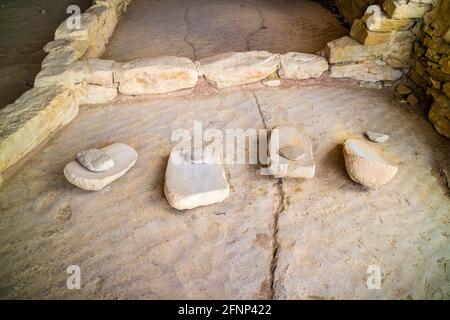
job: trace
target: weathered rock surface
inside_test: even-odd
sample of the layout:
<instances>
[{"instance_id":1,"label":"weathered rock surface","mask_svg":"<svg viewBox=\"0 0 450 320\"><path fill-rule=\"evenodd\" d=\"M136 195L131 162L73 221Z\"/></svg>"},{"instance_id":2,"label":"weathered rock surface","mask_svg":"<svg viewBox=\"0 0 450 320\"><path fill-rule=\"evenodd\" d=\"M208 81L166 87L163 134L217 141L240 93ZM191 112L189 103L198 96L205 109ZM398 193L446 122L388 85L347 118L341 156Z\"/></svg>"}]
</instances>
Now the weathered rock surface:
<instances>
[{"instance_id":1,"label":"weathered rock surface","mask_svg":"<svg viewBox=\"0 0 450 320\"><path fill-rule=\"evenodd\" d=\"M450 99L443 94L438 92L437 90L432 90L434 101L429 112L428 117L433 124L436 130L436 131L450 139Z\"/></svg>"},{"instance_id":2,"label":"weathered rock surface","mask_svg":"<svg viewBox=\"0 0 450 320\"><path fill-rule=\"evenodd\" d=\"M354 79L358 81L370 82L389 81L394 81L398 79L403 75L402 71L393 68L387 64L381 61L367 61L367 62L356 64L340 65L336 65L332 66L331 71L331 77L336 78L347 78Z\"/></svg>"},{"instance_id":3,"label":"weathered rock surface","mask_svg":"<svg viewBox=\"0 0 450 320\"><path fill-rule=\"evenodd\" d=\"M187 159L181 149L171 151L166 169L164 191L166 197L170 205L174 208L179 210L192 209L197 207L209 205L223 201L229 196L229 185L226 179L224 170L219 157L210 155L207 161L199 161L199 159Z\"/></svg>"},{"instance_id":4,"label":"weathered rock surface","mask_svg":"<svg viewBox=\"0 0 450 320\"><path fill-rule=\"evenodd\" d=\"M61 65L55 65L41 70L35 79L34 86L37 87L43 87L51 85L64 85L71 88L73 85L84 81L91 84L104 85L109 85L113 84L113 60L89 59L91 60L80 60L69 64Z\"/></svg>"},{"instance_id":5,"label":"weathered rock surface","mask_svg":"<svg viewBox=\"0 0 450 320\"><path fill-rule=\"evenodd\" d=\"M378 188L388 183L396 174L399 169L395 166L390 164L370 146L363 142L355 139L349 139L344 142L343 150L346 169L348 174L352 180L368 188Z\"/></svg>"},{"instance_id":6,"label":"weathered rock surface","mask_svg":"<svg viewBox=\"0 0 450 320\"><path fill-rule=\"evenodd\" d=\"M309 179L313 178L315 174L315 164L313 159L312 146L311 141L307 134L295 127L289 126L275 126L272 131L269 142L269 172L276 178L281 178L285 177Z\"/></svg>"},{"instance_id":7,"label":"weathered rock surface","mask_svg":"<svg viewBox=\"0 0 450 320\"><path fill-rule=\"evenodd\" d=\"M5 107L0 110L0 173L4 171L17 162L36 147L55 131L75 118L78 112L78 105L72 91L61 87L54 86L43 88L34 88L26 92L13 103Z\"/></svg>"},{"instance_id":8,"label":"weathered rock surface","mask_svg":"<svg viewBox=\"0 0 450 320\"><path fill-rule=\"evenodd\" d=\"M391 19L400 19L417 18L421 18L425 13L431 9L431 5L429 3L425 3L413 2L414 1L407 2L403 0L385 0L383 3L383 9Z\"/></svg>"},{"instance_id":9,"label":"weathered rock surface","mask_svg":"<svg viewBox=\"0 0 450 320\"><path fill-rule=\"evenodd\" d=\"M324 72L328 70L328 64L327 60L323 57L317 55L294 52L289 52L289 53L281 55L281 67L279 71L279 74L281 78L298 80L302 79L317 78L321 76Z\"/></svg>"},{"instance_id":10,"label":"weathered rock surface","mask_svg":"<svg viewBox=\"0 0 450 320\"><path fill-rule=\"evenodd\" d=\"M97 104L102 104L110 102L118 95L117 85L96 85L87 83L83 83L76 86L75 89L78 105Z\"/></svg>"},{"instance_id":11,"label":"weathered rock surface","mask_svg":"<svg viewBox=\"0 0 450 320\"><path fill-rule=\"evenodd\" d=\"M119 83L119 92L126 95L156 94L161 93L165 93L193 87L197 84L198 76L196 66L192 61L186 58L166 56L162 57L143 59L139 59L126 63L118 64L114 71L114 80Z\"/></svg>"},{"instance_id":12,"label":"weathered rock surface","mask_svg":"<svg viewBox=\"0 0 450 320\"><path fill-rule=\"evenodd\" d=\"M350 32L350 36L366 46L382 45L390 42L393 36L393 32L388 32L370 31L362 20L356 19L353 24Z\"/></svg>"},{"instance_id":13,"label":"weathered rock surface","mask_svg":"<svg viewBox=\"0 0 450 320\"><path fill-rule=\"evenodd\" d=\"M387 44L369 46L365 46L356 40L346 36L335 40L328 43L326 49L326 54L331 64L339 63L358 62L364 62L368 60L382 59L394 67L405 67L410 65L410 60L413 44L415 38L413 33L409 31L398 31L394 33L391 41Z\"/></svg>"},{"instance_id":14,"label":"weathered rock surface","mask_svg":"<svg viewBox=\"0 0 450 320\"><path fill-rule=\"evenodd\" d=\"M82 166L90 171L95 172L102 172L107 171L113 168L115 164L114 160L105 152L101 150L97 149L91 149L82 151L77 154L77 160Z\"/></svg>"},{"instance_id":15,"label":"weathered rock surface","mask_svg":"<svg viewBox=\"0 0 450 320\"><path fill-rule=\"evenodd\" d=\"M97 25L97 18L94 14L90 13L82 13L80 16L80 28L73 28L71 23L67 20L63 21L60 25L55 32L55 40L64 40L73 41L78 40L91 42L90 41L95 33Z\"/></svg>"},{"instance_id":16,"label":"weathered rock surface","mask_svg":"<svg viewBox=\"0 0 450 320\"><path fill-rule=\"evenodd\" d=\"M277 73L273 73L273 74L266 78L262 80L262 84L268 87L276 87L281 85L281 81L278 74Z\"/></svg>"},{"instance_id":17,"label":"weathered rock surface","mask_svg":"<svg viewBox=\"0 0 450 320\"><path fill-rule=\"evenodd\" d=\"M204 76L206 80L218 89L235 86L249 84L258 82L266 78L278 70L280 62L280 56L276 54L272 54L266 51L251 51L247 52L233 52L221 54L199 60L201 72Z\"/></svg>"},{"instance_id":18,"label":"weathered rock surface","mask_svg":"<svg viewBox=\"0 0 450 320\"><path fill-rule=\"evenodd\" d=\"M383 143L389 140L389 135L382 133L371 131L367 131L366 134L368 138L372 141L379 143Z\"/></svg>"},{"instance_id":19,"label":"weathered rock surface","mask_svg":"<svg viewBox=\"0 0 450 320\"><path fill-rule=\"evenodd\" d=\"M390 19L382 9L377 5L373 5L366 9L365 15L361 19L366 25L368 30L372 31L383 32L388 32L398 30L407 30L411 28L415 21L411 19Z\"/></svg>"},{"instance_id":20,"label":"weathered rock surface","mask_svg":"<svg viewBox=\"0 0 450 320\"><path fill-rule=\"evenodd\" d=\"M73 161L67 164L64 169L64 174L67 180L74 185L84 190L95 191L101 190L106 186L122 176L134 165L137 160L137 154L135 150L126 144L120 143L116 143L101 149L105 153L114 160L114 167L107 171L103 172L93 172L85 168L77 161Z\"/></svg>"}]
</instances>

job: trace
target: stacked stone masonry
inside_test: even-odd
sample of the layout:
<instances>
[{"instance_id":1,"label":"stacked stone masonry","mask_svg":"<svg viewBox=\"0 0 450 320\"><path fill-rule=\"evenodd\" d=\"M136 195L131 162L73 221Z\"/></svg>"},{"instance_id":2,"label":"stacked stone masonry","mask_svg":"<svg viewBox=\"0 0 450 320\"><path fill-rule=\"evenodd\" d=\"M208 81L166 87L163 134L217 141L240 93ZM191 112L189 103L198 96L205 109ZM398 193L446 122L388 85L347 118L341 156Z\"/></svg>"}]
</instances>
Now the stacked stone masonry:
<instances>
[{"instance_id":1,"label":"stacked stone masonry","mask_svg":"<svg viewBox=\"0 0 450 320\"><path fill-rule=\"evenodd\" d=\"M326 51L331 67L331 77L349 77L362 82L379 82L379 85L385 85L402 77L400 71L407 72L409 79L422 91L432 96L433 100L429 114L429 118L438 132L446 137L450 137L450 118L449 114L450 80L450 0L388 0L380 1L360 0L347 1L335 0L341 13L352 25L349 37L344 37L330 42L327 46ZM415 94L411 93L405 100L414 105L418 100ZM364 7L365 13L358 18Z\"/></svg>"}]
</instances>

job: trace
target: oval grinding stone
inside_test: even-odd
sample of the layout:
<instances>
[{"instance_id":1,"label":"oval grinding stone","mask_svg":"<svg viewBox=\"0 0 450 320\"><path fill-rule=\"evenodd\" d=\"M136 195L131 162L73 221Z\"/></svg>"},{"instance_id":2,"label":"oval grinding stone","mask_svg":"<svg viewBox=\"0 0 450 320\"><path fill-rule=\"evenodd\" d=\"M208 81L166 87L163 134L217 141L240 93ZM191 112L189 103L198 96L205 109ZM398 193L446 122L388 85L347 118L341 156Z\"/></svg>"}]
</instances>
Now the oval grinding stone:
<instances>
[{"instance_id":1,"label":"oval grinding stone","mask_svg":"<svg viewBox=\"0 0 450 320\"><path fill-rule=\"evenodd\" d=\"M137 154L135 150L126 144L120 143L116 143L99 150L101 150L106 153L110 158L114 160L115 166L110 170L103 172L92 172L85 168L76 160L67 164L64 169L64 174L67 180L74 185L84 190L96 191L102 189L106 186L122 176L137 162Z\"/></svg>"}]
</instances>

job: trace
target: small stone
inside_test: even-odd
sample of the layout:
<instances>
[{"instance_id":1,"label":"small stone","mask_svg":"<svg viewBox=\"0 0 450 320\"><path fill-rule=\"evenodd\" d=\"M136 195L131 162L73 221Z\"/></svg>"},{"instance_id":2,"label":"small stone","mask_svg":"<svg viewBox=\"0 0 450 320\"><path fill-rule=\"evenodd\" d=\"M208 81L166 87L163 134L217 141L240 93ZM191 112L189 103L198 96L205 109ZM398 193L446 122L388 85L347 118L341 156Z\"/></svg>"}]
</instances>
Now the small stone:
<instances>
[{"instance_id":1,"label":"small stone","mask_svg":"<svg viewBox=\"0 0 450 320\"><path fill-rule=\"evenodd\" d=\"M43 9L41 10L41 14L46 14L47 12L47 10Z\"/></svg>"},{"instance_id":2,"label":"small stone","mask_svg":"<svg viewBox=\"0 0 450 320\"><path fill-rule=\"evenodd\" d=\"M283 158L293 161L297 161L301 159L306 156L306 152L300 147L296 145L297 146L285 146L280 148L279 153Z\"/></svg>"},{"instance_id":3,"label":"small stone","mask_svg":"<svg viewBox=\"0 0 450 320\"><path fill-rule=\"evenodd\" d=\"M399 84L396 88L396 92L397 92L402 95L409 95L412 91L412 89L408 86L404 84Z\"/></svg>"},{"instance_id":4,"label":"small stone","mask_svg":"<svg viewBox=\"0 0 450 320\"><path fill-rule=\"evenodd\" d=\"M209 205L223 201L229 196L229 185L226 179L224 170L219 157L216 155L212 155L205 164L204 159L199 156L195 156L196 153L194 149L194 162L190 156L187 161L182 149L176 149L171 151L166 170L164 192L169 204L174 208L178 210L192 209L197 207Z\"/></svg>"},{"instance_id":5,"label":"small stone","mask_svg":"<svg viewBox=\"0 0 450 320\"><path fill-rule=\"evenodd\" d=\"M73 161L67 164L64 169L64 174L67 180L74 185L84 190L97 191L102 189L125 174L137 161L137 154L135 150L126 144L120 143L116 143L99 150L109 155L107 156L114 160L114 167L108 171L102 172L93 172L85 168L77 161Z\"/></svg>"},{"instance_id":6,"label":"small stone","mask_svg":"<svg viewBox=\"0 0 450 320\"><path fill-rule=\"evenodd\" d=\"M368 138L372 141L379 143L383 143L389 140L389 135L382 133L371 131L367 131L366 134Z\"/></svg>"},{"instance_id":7,"label":"small stone","mask_svg":"<svg viewBox=\"0 0 450 320\"><path fill-rule=\"evenodd\" d=\"M109 157L106 153L98 149L91 149L82 151L77 154L77 161L81 164L87 169L93 172L102 172L107 171L114 167L114 160Z\"/></svg>"},{"instance_id":8,"label":"small stone","mask_svg":"<svg viewBox=\"0 0 450 320\"><path fill-rule=\"evenodd\" d=\"M413 106L418 104L419 103L419 99L413 94L410 94L407 99L408 104L412 105Z\"/></svg>"},{"instance_id":9,"label":"small stone","mask_svg":"<svg viewBox=\"0 0 450 320\"><path fill-rule=\"evenodd\" d=\"M378 188L388 183L396 174L399 169L395 166L390 164L373 148L369 145L361 141L354 139L347 139L344 144L343 151L346 169L350 178L356 182L368 188Z\"/></svg>"}]
</instances>

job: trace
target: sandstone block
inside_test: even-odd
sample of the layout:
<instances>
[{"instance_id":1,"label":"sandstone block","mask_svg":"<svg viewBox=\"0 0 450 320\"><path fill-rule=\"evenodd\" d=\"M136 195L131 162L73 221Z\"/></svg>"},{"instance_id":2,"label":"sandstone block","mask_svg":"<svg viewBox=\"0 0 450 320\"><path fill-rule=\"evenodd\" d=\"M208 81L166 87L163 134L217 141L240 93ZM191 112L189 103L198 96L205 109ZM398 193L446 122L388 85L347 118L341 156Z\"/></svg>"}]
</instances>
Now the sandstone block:
<instances>
[{"instance_id":1,"label":"sandstone block","mask_svg":"<svg viewBox=\"0 0 450 320\"><path fill-rule=\"evenodd\" d=\"M354 181L368 188L378 188L386 184L391 181L398 171L397 167L389 163L373 148L369 145L361 141L354 139L347 139L344 144L343 151L345 163L348 175Z\"/></svg>"},{"instance_id":2,"label":"sandstone block","mask_svg":"<svg viewBox=\"0 0 450 320\"><path fill-rule=\"evenodd\" d=\"M193 159L185 155L181 149L171 150L166 170L164 192L169 204L174 208L179 210L192 209L197 207L209 205L223 201L229 196L229 185L226 179L224 170L219 157L214 155L200 161L200 159Z\"/></svg>"},{"instance_id":3,"label":"sandstone block","mask_svg":"<svg viewBox=\"0 0 450 320\"><path fill-rule=\"evenodd\" d=\"M107 171L101 172L93 172L83 167L79 162L75 160L67 164L64 169L64 174L67 180L72 184L84 190L97 191L102 189L125 174L137 162L137 154L135 150L126 144L120 143L116 143L99 150L107 154L114 162L114 167Z\"/></svg>"},{"instance_id":4,"label":"sandstone block","mask_svg":"<svg viewBox=\"0 0 450 320\"><path fill-rule=\"evenodd\" d=\"M0 172L4 171L11 166L16 163L58 129L68 123L78 115L78 106L75 98L71 90L62 87L54 86L42 88L34 88L26 92L13 103L5 107L0 110Z\"/></svg>"},{"instance_id":5,"label":"sandstone block","mask_svg":"<svg viewBox=\"0 0 450 320\"><path fill-rule=\"evenodd\" d=\"M233 52L221 54L199 60L201 72L204 76L206 80L218 89L235 86L254 83L258 82L266 78L270 75L277 71L280 63L280 56L264 51L252 51L248 52Z\"/></svg>"},{"instance_id":6,"label":"sandstone block","mask_svg":"<svg viewBox=\"0 0 450 320\"><path fill-rule=\"evenodd\" d=\"M362 62L368 60L372 60L378 58L382 56L382 52L379 51L377 46L373 47L366 47L356 40L346 36L327 43L326 54L331 64L339 63L358 62Z\"/></svg>"},{"instance_id":7,"label":"sandstone block","mask_svg":"<svg viewBox=\"0 0 450 320\"><path fill-rule=\"evenodd\" d=\"M75 86L75 89L77 101L79 105L98 104L102 104L110 102L117 96L118 92L116 85L103 85L103 86L84 83L82 84Z\"/></svg>"},{"instance_id":8,"label":"sandstone block","mask_svg":"<svg viewBox=\"0 0 450 320\"><path fill-rule=\"evenodd\" d=\"M279 71L279 74L281 78L298 80L302 79L317 78L321 76L324 72L328 70L328 64L327 60L323 57L317 55L294 52L290 52L281 56L281 67Z\"/></svg>"},{"instance_id":9,"label":"sandstone block","mask_svg":"<svg viewBox=\"0 0 450 320\"><path fill-rule=\"evenodd\" d=\"M133 95L152 94L165 93L193 87L196 85L198 78L197 70L195 64L188 58L166 56L157 58L139 59L123 64L118 64L114 71L114 80L119 83L119 92L126 95Z\"/></svg>"},{"instance_id":10,"label":"sandstone block","mask_svg":"<svg viewBox=\"0 0 450 320\"><path fill-rule=\"evenodd\" d=\"M403 75L402 71L393 68L387 64L381 61L369 61L357 64L341 65L336 65L332 66L331 71L331 77L336 78L348 78L353 79L359 81L369 82L390 81L394 81L398 79Z\"/></svg>"},{"instance_id":11,"label":"sandstone block","mask_svg":"<svg viewBox=\"0 0 450 320\"><path fill-rule=\"evenodd\" d=\"M400 19L417 18L421 18L428 11L432 9L430 4L414 2L407 2L400 0L385 0L383 3L383 9L391 19Z\"/></svg>"},{"instance_id":12,"label":"sandstone block","mask_svg":"<svg viewBox=\"0 0 450 320\"><path fill-rule=\"evenodd\" d=\"M389 32L399 30L407 30L411 28L414 24L414 20L410 19L390 19L381 8L377 5L371 5L366 11L365 15L361 19L365 24L369 31L384 32Z\"/></svg>"},{"instance_id":13,"label":"sandstone block","mask_svg":"<svg viewBox=\"0 0 450 320\"><path fill-rule=\"evenodd\" d=\"M435 89L432 89L431 92L433 96L434 101L430 110L428 116L430 120L433 124L437 132L449 138L450 138L450 99L446 95Z\"/></svg>"},{"instance_id":14,"label":"sandstone block","mask_svg":"<svg viewBox=\"0 0 450 320\"><path fill-rule=\"evenodd\" d=\"M367 46L372 46L377 45L386 44L390 42L393 36L393 32L384 32L372 31L368 30L365 23L362 20L356 19L353 24L350 32L350 36L354 39L358 40L361 43Z\"/></svg>"},{"instance_id":15,"label":"sandstone block","mask_svg":"<svg viewBox=\"0 0 450 320\"><path fill-rule=\"evenodd\" d=\"M56 30L55 33L55 40L61 40L59 39L75 41L76 40L86 41L90 42L91 38L95 31L97 27L97 18L94 14L90 13L82 13L80 16L80 28L73 28L70 22L70 18L62 22Z\"/></svg>"}]
</instances>

